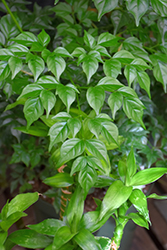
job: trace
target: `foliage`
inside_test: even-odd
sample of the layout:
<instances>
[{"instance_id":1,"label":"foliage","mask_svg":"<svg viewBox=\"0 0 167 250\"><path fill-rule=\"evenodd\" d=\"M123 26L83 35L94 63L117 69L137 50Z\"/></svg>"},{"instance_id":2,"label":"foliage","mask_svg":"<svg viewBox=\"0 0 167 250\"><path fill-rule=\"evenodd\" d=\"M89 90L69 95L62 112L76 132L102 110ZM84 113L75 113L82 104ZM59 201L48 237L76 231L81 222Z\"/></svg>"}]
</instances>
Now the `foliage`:
<instances>
[{"instance_id":1,"label":"foliage","mask_svg":"<svg viewBox=\"0 0 167 250\"><path fill-rule=\"evenodd\" d=\"M156 102L158 81L166 93L167 77L166 71L167 61L167 45L166 28L167 6L164 1L147 0L141 1L134 0L94 1L77 0L55 1L55 6L42 8L35 3L33 13L25 7L25 1L8 1L2 0L0 7L3 12L6 8L10 14L4 15L0 21L0 78L2 91L10 101L5 110L4 116L10 114L19 108L27 123L15 126L18 131L40 138L49 138L49 144L48 149L51 155L50 161L58 171L63 165L63 171L45 179L44 183L55 188L62 188L69 187L73 194L64 212L63 220L49 219L35 225L30 225L29 229L19 230L7 236L8 228L16 221L24 215L26 194L16 196L10 203L5 205L1 212L0 233L2 249L10 249L15 245L31 248L57 249L61 250L69 248L75 250L106 249L118 249L126 223L130 220L143 227L148 228L150 222L146 195L137 187L154 182L167 172L165 156L167 137L165 133L166 123L164 116L157 117L157 108L150 99ZM15 144L11 163L23 162L29 168L34 169L44 152L41 146L35 147L33 142ZM97 210L83 214L85 198L92 187L106 187L106 193L102 201L97 199ZM116 223L114 235L112 239L94 237L92 233L99 229L111 215ZM127 214L127 210L132 205L137 209L137 213ZM31 204L37 200L37 194L34 192ZM11 114L12 120L21 122ZM143 159L147 159L143 169ZM160 198L154 195L149 198ZM153 146L150 137L154 139ZM151 167L156 162L157 167ZM17 205L14 209L15 201ZM161 161L157 162L160 157Z\"/></svg>"}]
</instances>

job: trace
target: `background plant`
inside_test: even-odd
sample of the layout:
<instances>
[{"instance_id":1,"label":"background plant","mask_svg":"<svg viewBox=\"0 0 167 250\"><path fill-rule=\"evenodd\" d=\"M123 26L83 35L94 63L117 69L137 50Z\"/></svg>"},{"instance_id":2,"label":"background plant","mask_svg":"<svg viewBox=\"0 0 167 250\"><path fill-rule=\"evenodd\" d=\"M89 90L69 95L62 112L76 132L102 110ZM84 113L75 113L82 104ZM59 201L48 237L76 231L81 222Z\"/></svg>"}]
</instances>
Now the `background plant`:
<instances>
[{"instance_id":1,"label":"background plant","mask_svg":"<svg viewBox=\"0 0 167 250\"><path fill-rule=\"evenodd\" d=\"M0 77L3 93L9 98L15 94L17 99L6 107L6 112L17 109L19 105L23 105L23 111L27 124L16 129L22 132L39 137L50 137L49 148L51 159L57 169L64 165L63 171L44 180L45 184L59 188L69 187L73 194L64 214L64 221L54 220L47 220L38 225L31 225L28 229L15 232L7 238L7 228L3 228L3 220L10 220L10 213L2 211L2 243L8 250L15 244L31 248L60 249L108 249L110 244L112 249L118 249L125 224L130 220L147 228L150 221L147 206L147 198L137 186L145 185L155 181L167 172L164 155L166 147L166 138L159 140L165 135L165 131L160 125L155 127L154 124L166 124L164 116L156 117L156 106L150 100L159 81L166 92L166 23L167 7L164 1L107 1L83 1L67 0L63 2L55 1L55 7L42 9L35 5L33 14L26 8L24 1L15 6L12 1L8 4L3 0L1 6L3 11L5 6L10 14L3 16L0 23L1 35L0 64ZM91 187L108 187L103 200L96 200L97 210L83 214L84 201ZM115 218L116 226L112 240L99 238L95 238L92 233L100 228L111 215ZM132 204L139 212L126 215L127 210ZM19 158L27 165L34 165L31 155L29 160ZM22 201L16 198L21 210L13 212L23 212ZM159 158L161 159L156 168L149 167ZM145 157L147 161L144 166L148 168L141 171ZM22 144L15 147L14 159L17 152L16 147L24 148ZM20 10L24 11L28 17L26 21ZM149 198L158 198L155 194ZM14 9L11 14L9 6ZM155 139L152 146L151 137ZM151 135L149 139L148 134L151 129ZM23 214L19 214L16 221ZM54 230L49 230L52 225ZM37 18L37 12L39 16L39 22ZM103 247L103 239L106 245ZM47 235L44 239L42 234Z\"/></svg>"}]
</instances>

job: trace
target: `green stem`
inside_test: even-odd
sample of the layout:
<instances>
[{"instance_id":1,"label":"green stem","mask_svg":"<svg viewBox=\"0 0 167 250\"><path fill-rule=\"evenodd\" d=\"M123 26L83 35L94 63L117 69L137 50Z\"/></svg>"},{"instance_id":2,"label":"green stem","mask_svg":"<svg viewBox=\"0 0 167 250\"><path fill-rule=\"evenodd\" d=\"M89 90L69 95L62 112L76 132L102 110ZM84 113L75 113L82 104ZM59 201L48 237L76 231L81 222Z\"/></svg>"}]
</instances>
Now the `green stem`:
<instances>
[{"instance_id":1,"label":"green stem","mask_svg":"<svg viewBox=\"0 0 167 250\"><path fill-rule=\"evenodd\" d=\"M22 34L23 31L16 19L8 6L5 0L2 0L3 3L7 10L7 11L11 16L17 27Z\"/></svg>"}]
</instances>

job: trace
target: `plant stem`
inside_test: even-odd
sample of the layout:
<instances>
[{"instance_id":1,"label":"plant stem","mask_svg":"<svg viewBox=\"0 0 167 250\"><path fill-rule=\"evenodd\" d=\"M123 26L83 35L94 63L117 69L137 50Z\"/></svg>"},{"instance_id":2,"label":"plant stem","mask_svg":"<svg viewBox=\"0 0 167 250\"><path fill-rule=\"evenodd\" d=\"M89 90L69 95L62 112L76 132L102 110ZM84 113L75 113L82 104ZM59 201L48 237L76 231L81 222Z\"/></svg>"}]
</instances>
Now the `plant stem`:
<instances>
[{"instance_id":1,"label":"plant stem","mask_svg":"<svg viewBox=\"0 0 167 250\"><path fill-rule=\"evenodd\" d=\"M33 76L33 74L24 70L22 70L20 71L30 76Z\"/></svg>"},{"instance_id":2,"label":"plant stem","mask_svg":"<svg viewBox=\"0 0 167 250\"><path fill-rule=\"evenodd\" d=\"M3 3L6 8L8 13L9 13L16 25L20 32L22 33L23 31L16 19L8 6L5 0L2 0Z\"/></svg>"}]
</instances>

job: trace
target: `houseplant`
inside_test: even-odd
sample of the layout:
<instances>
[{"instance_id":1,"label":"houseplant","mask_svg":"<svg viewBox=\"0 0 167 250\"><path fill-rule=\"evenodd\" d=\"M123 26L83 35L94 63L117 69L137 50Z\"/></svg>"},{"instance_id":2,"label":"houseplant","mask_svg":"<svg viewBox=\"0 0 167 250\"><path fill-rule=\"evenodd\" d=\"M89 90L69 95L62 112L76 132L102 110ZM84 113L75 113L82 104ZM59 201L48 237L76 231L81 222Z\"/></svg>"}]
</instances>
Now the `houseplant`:
<instances>
[{"instance_id":1,"label":"houseplant","mask_svg":"<svg viewBox=\"0 0 167 250\"><path fill-rule=\"evenodd\" d=\"M49 135L50 141L49 150L56 169L63 170L55 175L43 180L46 184L55 187L67 188L67 197L63 197L68 204L64 204L63 215L63 220L49 219L35 225L30 225L28 229L18 230L7 237L7 231L10 226L21 217L25 215L23 211L38 199L38 193L21 194L5 205L1 213L1 230L0 235L2 249L11 249L15 244L30 248L60 249L68 249L118 249L126 223L130 220L141 226L148 228L149 214L147 207L147 198L138 187L155 181L167 172L166 168L162 167L150 168L142 170L136 163L135 156L140 156L132 143L127 142L127 148L123 147L125 138L118 131L121 121L118 114L122 114L125 124L129 118L132 125L139 123L143 133L146 128L142 119L146 101L151 97L150 85L155 89L157 81L161 82L166 92L166 33L165 26L167 11L167 6L164 1L117 1L84 1L68 0L64 3L57 1L49 14L55 12L57 17L48 17L51 29L39 31L40 27L36 27L27 22L24 16L15 8L12 13L6 1L1 0L10 14L3 17L0 24L1 32L0 67L2 87L7 86L14 92L15 83L19 85L20 91L16 101L8 105L6 110L10 110L18 105L24 105L23 112L27 122L27 126L17 127L19 131L35 136L42 137ZM96 198L97 210L83 214L85 199L91 187L105 187L107 191L102 201ZM111 215L116 221L115 233L112 239L94 237L92 233L100 228ZM132 204L139 212L126 215L127 210ZM117 156L114 167L111 165L114 155L112 150L117 150ZM163 198L153 194L148 198ZM148 117L146 113L144 119L147 123ZM51 28L56 27L56 32Z\"/></svg>"}]
</instances>

